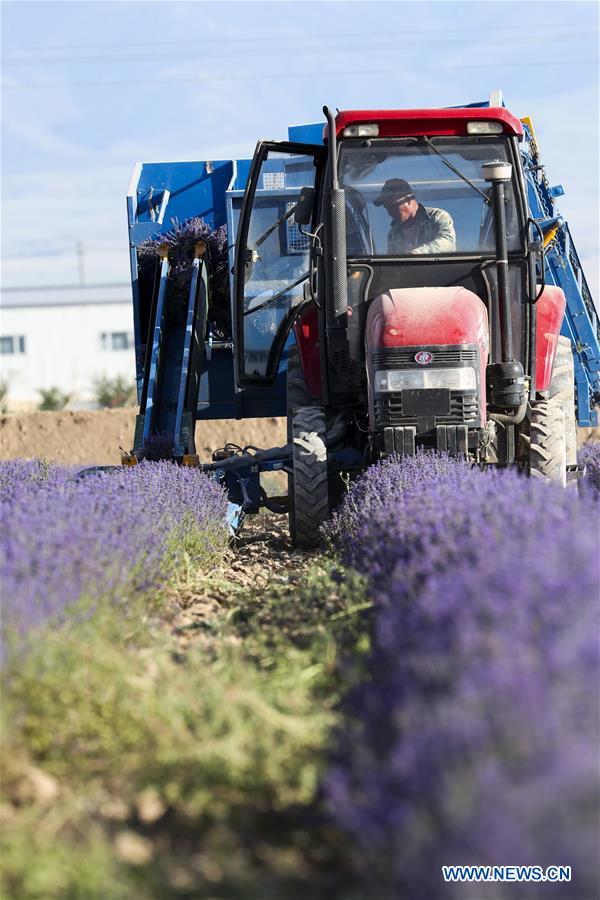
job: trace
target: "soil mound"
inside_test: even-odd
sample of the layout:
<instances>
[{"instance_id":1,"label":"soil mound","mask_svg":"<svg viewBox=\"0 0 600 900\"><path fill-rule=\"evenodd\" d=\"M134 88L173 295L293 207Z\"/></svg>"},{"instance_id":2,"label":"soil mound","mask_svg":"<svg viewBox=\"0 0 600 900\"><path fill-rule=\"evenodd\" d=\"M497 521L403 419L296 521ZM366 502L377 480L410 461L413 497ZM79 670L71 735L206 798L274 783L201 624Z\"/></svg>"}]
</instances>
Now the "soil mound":
<instances>
[{"instance_id":1,"label":"soil mound","mask_svg":"<svg viewBox=\"0 0 600 900\"><path fill-rule=\"evenodd\" d=\"M121 448L128 450L132 447L136 409L116 409L114 410L42 412L0 415L0 459L21 458L29 459L44 457L56 463L77 465L96 464L103 465L120 464ZM266 418L262 419L204 421L196 423L196 445L202 461L210 461L212 451L230 442L240 445L250 444L265 448L286 444L286 424L284 419Z\"/></svg>"},{"instance_id":2,"label":"soil mound","mask_svg":"<svg viewBox=\"0 0 600 900\"><path fill-rule=\"evenodd\" d=\"M0 459L45 457L52 461L68 465L119 464L121 455L120 446L128 451L132 447L136 409L124 409L89 411L38 412L0 415ZM202 461L210 462L212 452L230 442L243 446L249 443L262 449L286 444L286 421L282 418L262 418L260 419L201 421L196 425L196 447ZM600 430L596 428L580 428L578 432L578 443L600 439Z\"/></svg>"}]
</instances>

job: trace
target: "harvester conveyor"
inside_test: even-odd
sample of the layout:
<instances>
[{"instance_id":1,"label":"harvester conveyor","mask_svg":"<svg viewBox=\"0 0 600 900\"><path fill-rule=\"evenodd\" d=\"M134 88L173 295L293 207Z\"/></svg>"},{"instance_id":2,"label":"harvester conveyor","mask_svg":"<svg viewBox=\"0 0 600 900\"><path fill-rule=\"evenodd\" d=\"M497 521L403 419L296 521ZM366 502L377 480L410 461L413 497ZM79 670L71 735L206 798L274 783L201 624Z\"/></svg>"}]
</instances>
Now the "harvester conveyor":
<instances>
[{"instance_id":1,"label":"harvester conveyor","mask_svg":"<svg viewBox=\"0 0 600 900\"><path fill-rule=\"evenodd\" d=\"M525 135L524 152L529 204L532 215L542 232L545 254L545 278L547 283L558 286L564 291L567 302L561 333L571 341L574 358L578 422L580 426L598 426L598 414L597 405L600 401L600 326L588 284L567 223L559 213L556 203L557 198L565 194L562 185L551 186L547 178L531 121L526 117L523 121Z\"/></svg>"}]
</instances>

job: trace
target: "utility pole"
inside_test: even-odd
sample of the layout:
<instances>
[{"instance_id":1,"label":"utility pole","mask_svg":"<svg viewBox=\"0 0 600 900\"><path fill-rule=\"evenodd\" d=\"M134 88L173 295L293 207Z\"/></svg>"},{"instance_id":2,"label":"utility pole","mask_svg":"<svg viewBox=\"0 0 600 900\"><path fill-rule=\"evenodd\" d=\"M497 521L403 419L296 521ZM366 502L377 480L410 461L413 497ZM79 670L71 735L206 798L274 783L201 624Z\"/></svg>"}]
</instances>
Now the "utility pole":
<instances>
[{"instance_id":1,"label":"utility pole","mask_svg":"<svg viewBox=\"0 0 600 900\"><path fill-rule=\"evenodd\" d=\"M82 242L77 242L76 249L78 260L79 283L80 287L85 285L85 278L84 255L84 247Z\"/></svg>"}]
</instances>

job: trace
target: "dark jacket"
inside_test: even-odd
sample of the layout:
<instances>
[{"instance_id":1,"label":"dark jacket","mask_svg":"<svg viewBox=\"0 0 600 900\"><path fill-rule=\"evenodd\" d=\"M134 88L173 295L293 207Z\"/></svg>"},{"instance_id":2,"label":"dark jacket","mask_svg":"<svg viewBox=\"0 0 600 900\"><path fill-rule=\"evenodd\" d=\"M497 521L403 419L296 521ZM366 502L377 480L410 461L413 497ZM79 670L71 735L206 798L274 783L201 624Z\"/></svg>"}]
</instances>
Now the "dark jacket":
<instances>
[{"instance_id":1,"label":"dark jacket","mask_svg":"<svg viewBox=\"0 0 600 900\"><path fill-rule=\"evenodd\" d=\"M406 224L393 221L388 236L388 252L392 255L452 253L456 247L456 239L453 221L449 213L441 209L425 207L420 203L415 217Z\"/></svg>"}]
</instances>

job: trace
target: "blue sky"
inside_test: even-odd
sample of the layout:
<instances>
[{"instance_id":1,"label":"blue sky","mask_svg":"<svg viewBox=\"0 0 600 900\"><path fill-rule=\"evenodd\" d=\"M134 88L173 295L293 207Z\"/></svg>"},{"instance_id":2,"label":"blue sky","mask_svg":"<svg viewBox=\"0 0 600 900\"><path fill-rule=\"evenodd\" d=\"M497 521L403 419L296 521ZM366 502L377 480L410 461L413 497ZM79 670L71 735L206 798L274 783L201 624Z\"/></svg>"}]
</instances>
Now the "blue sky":
<instances>
[{"instance_id":1,"label":"blue sky","mask_svg":"<svg viewBox=\"0 0 600 900\"><path fill-rule=\"evenodd\" d=\"M454 105L486 98L491 88L500 87L512 112L532 116L551 183L562 183L566 191L560 208L568 219L593 292L598 293L598 108L598 5L594 2L369 2L30 2L2 1L2 245L4 286L75 283L78 277L76 243L83 243L87 281L128 280L125 196L135 161L244 157L250 155L258 138L286 138L288 125L320 120L323 103L342 108L392 108Z\"/></svg>"}]
</instances>

